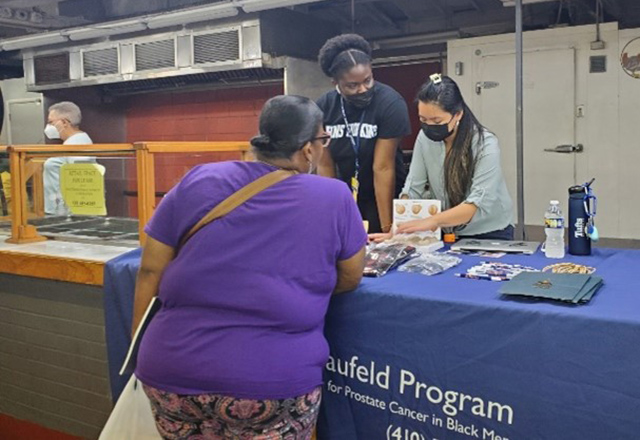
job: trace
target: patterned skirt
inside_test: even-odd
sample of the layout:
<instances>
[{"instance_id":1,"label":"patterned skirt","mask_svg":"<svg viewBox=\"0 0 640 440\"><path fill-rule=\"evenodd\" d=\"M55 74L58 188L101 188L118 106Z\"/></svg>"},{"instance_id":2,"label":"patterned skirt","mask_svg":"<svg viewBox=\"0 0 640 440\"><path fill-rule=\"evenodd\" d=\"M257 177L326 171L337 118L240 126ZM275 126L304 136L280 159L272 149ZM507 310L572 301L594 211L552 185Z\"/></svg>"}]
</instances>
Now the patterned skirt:
<instances>
[{"instance_id":1,"label":"patterned skirt","mask_svg":"<svg viewBox=\"0 0 640 440\"><path fill-rule=\"evenodd\" d=\"M213 394L193 395L180 395L167 392L143 384L143 389L149 398L158 430L164 440L310 440L317 420L321 399L321 386L307 394L293 398L278 400L259 400L239 399L227 396Z\"/></svg>"}]
</instances>

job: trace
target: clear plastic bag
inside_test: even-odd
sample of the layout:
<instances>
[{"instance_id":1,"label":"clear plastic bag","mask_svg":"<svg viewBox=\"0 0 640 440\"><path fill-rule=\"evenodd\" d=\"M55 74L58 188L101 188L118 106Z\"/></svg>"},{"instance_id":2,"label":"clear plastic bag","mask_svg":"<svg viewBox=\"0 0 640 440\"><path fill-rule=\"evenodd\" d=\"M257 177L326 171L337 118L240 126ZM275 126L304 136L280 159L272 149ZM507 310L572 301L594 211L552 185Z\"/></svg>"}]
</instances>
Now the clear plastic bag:
<instances>
[{"instance_id":1,"label":"clear plastic bag","mask_svg":"<svg viewBox=\"0 0 640 440\"><path fill-rule=\"evenodd\" d=\"M364 276L377 277L381 277L394 267L412 257L416 250L414 247L400 244L388 244L384 243L368 247L365 260Z\"/></svg>"},{"instance_id":2,"label":"clear plastic bag","mask_svg":"<svg viewBox=\"0 0 640 440\"><path fill-rule=\"evenodd\" d=\"M426 253L410 260L399 267L399 271L413 273L417 273L429 276L435 275L443 272L458 265L462 260L457 257L440 253Z\"/></svg>"},{"instance_id":3,"label":"clear plastic bag","mask_svg":"<svg viewBox=\"0 0 640 440\"><path fill-rule=\"evenodd\" d=\"M99 437L99 440L163 440L157 429L155 421L152 413L150 401L142 389L142 383L138 381L134 374L132 375L119 398L108 420Z\"/></svg>"}]
</instances>

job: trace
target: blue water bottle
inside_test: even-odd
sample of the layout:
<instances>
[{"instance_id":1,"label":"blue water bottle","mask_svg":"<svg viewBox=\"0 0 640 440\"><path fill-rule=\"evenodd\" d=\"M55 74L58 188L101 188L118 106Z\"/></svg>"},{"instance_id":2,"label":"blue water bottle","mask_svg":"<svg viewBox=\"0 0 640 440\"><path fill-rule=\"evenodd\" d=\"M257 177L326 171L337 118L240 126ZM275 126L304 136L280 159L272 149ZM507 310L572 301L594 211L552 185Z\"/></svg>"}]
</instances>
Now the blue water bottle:
<instances>
[{"instance_id":1,"label":"blue water bottle","mask_svg":"<svg viewBox=\"0 0 640 440\"><path fill-rule=\"evenodd\" d=\"M592 241L597 241L599 237L595 222L596 204L597 200L591 189L591 185L595 179L592 179L590 182L569 188L569 208L568 212L569 224L569 253L573 255L591 255L591 247Z\"/></svg>"}]
</instances>

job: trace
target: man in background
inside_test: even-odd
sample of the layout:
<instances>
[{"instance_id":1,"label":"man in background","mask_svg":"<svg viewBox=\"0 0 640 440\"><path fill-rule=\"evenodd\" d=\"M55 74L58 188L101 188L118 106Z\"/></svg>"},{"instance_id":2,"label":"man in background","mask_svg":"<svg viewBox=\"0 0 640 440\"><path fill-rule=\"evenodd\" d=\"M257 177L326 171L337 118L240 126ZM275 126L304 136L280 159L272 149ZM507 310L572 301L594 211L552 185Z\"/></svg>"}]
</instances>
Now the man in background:
<instances>
[{"instance_id":1,"label":"man in background","mask_svg":"<svg viewBox=\"0 0 640 440\"><path fill-rule=\"evenodd\" d=\"M52 105L49 109L47 124L44 131L45 135L51 140L61 139L64 145L85 145L93 143L89 135L80 129L82 117L80 108L74 103L66 101ZM69 215L70 212L63 199L60 188L60 170L62 165L80 162L96 162L94 157L55 157L46 160L44 164L44 173L43 177L44 185L45 213L52 215Z\"/></svg>"}]
</instances>

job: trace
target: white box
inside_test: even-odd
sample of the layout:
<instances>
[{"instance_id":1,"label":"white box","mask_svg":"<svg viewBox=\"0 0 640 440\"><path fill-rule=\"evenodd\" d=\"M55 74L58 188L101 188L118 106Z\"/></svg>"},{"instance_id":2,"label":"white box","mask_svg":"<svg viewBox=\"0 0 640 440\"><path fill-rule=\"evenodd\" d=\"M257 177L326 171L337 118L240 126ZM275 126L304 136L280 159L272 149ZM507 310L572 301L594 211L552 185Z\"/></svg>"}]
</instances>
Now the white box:
<instances>
[{"instance_id":1,"label":"white box","mask_svg":"<svg viewBox=\"0 0 640 440\"><path fill-rule=\"evenodd\" d=\"M401 199L395 199L393 205L393 231L395 236L398 225L409 221L425 219L437 214L441 211L441 202L437 200ZM394 237L394 241L400 241L404 243L416 246L427 246L439 241L441 241L441 228L434 231L428 231L399 235Z\"/></svg>"}]
</instances>

